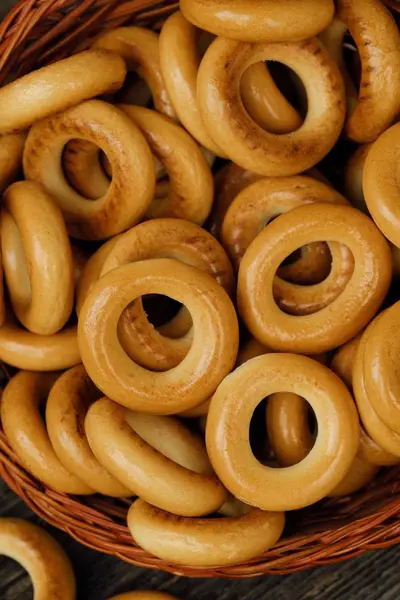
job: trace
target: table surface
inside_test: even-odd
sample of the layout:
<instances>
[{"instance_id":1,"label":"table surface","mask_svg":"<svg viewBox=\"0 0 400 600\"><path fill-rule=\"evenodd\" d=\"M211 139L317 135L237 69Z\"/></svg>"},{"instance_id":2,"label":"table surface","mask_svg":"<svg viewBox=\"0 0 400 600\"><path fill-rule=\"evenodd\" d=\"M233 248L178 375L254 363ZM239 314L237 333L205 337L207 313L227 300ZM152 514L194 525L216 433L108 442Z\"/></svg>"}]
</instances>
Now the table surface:
<instances>
[{"instance_id":1,"label":"table surface","mask_svg":"<svg viewBox=\"0 0 400 600\"><path fill-rule=\"evenodd\" d=\"M178 577L165 573L138 568L126 564L117 559L94 552L78 544L68 536L41 523L59 540L72 560L78 583L78 600L105 600L118 593L140 589L163 590L175 595L182 600L398 600L400 596L400 547L367 553L358 558L333 566L320 567L285 577L260 577L244 580L192 579ZM29 577L19 564L0 556L0 600L32 600L32 590ZM4 485L0 482L0 516L18 516L39 523L39 519Z\"/></svg>"},{"instance_id":2,"label":"table surface","mask_svg":"<svg viewBox=\"0 0 400 600\"><path fill-rule=\"evenodd\" d=\"M94 552L78 544L66 535L42 523L59 540L72 560L77 578L79 600L104 600L118 593L139 589L165 590L184 600L354 600L398 600L400 596L400 547L367 553L358 558L334 566L320 567L285 577L260 577L244 580L190 579L177 577L161 572L132 567L117 559ZM32 600L32 588L27 573L13 561L0 556L0 600ZM39 519L0 481L0 516L22 517L38 523ZM0 0L0 19L13 4L16 0Z\"/></svg>"}]
</instances>

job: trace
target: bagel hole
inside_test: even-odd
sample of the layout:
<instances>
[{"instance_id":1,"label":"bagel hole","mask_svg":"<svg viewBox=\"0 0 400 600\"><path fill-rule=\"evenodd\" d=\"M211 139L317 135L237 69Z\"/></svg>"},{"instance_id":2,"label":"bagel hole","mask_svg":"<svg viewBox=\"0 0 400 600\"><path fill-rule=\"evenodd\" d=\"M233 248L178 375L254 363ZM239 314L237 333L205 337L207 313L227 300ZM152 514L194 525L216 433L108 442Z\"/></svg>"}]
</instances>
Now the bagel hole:
<instances>
[{"instance_id":1,"label":"bagel hole","mask_svg":"<svg viewBox=\"0 0 400 600\"><path fill-rule=\"evenodd\" d=\"M209 47L216 37L216 36L208 32L198 29L197 28L196 33L198 41L197 44L198 49L199 57L202 58Z\"/></svg>"},{"instance_id":2,"label":"bagel hole","mask_svg":"<svg viewBox=\"0 0 400 600\"><path fill-rule=\"evenodd\" d=\"M296 268L296 264L300 259L304 259L305 255L310 251L310 247L306 246L296 249L287 257L282 262L277 271L277 275L282 279L288 282L306 286L320 283L327 278L331 270L332 258L328 244L325 242L318 242L318 252L315 258L314 266L309 264L307 269L302 270L300 266ZM283 213L274 215L272 218L262 223L262 229L271 223Z\"/></svg>"},{"instance_id":3,"label":"bagel hole","mask_svg":"<svg viewBox=\"0 0 400 600\"><path fill-rule=\"evenodd\" d=\"M249 433L250 446L254 456L260 463L271 466L274 458L268 443L266 421L265 417L266 409L267 399L263 399L257 406L254 411L250 422Z\"/></svg>"},{"instance_id":4,"label":"bagel hole","mask_svg":"<svg viewBox=\"0 0 400 600\"><path fill-rule=\"evenodd\" d=\"M5 595L2 596L3 600L19 598L23 598L26 600L34 600L34 590L31 578L29 572L18 562L6 556L0 556L0 567L3 574L1 589L5 591Z\"/></svg>"},{"instance_id":5,"label":"bagel hole","mask_svg":"<svg viewBox=\"0 0 400 600\"><path fill-rule=\"evenodd\" d=\"M185 307L181 303L167 296L160 294L149 294L141 297L143 308L146 315L147 319L151 325L158 330L161 335L167 338L174 339L178 339L186 335L191 328L192 324L191 318L188 313L182 314L181 311ZM125 311L129 311L134 305L135 301L126 306Z\"/></svg>"},{"instance_id":6,"label":"bagel hole","mask_svg":"<svg viewBox=\"0 0 400 600\"><path fill-rule=\"evenodd\" d=\"M62 161L64 176L68 184L77 192L85 198L89 200L96 200L105 195L111 182L112 176L112 166L107 156L102 149L91 142L81 139L72 139L65 145L62 157ZM159 199L168 196L169 188L169 176L163 164L158 158L153 155L153 161L157 183L155 193L155 199Z\"/></svg>"},{"instance_id":7,"label":"bagel hole","mask_svg":"<svg viewBox=\"0 0 400 600\"><path fill-rule=\"evenodd\" d=\"M309 433L312 439L310 447L306 455L301 459L303 460L311 451L315 444L318 432L318 428L317 421L315 414L310 404L306 401L307 421L307 425ZM272 449L268 434L268 430L266 426L266 443L269 449L269 457L268 466L272 468L287 468L292 465L286 464L280 464L279 460ZM265 409L268 405L269 397L262 402L265 402ZM301 433L300 435L296 432L297 435L302 439ZM254 455L258 458L256 454ZM295 464L294 462L291 464Z\"/></svg>"},{"instance_id":8,"label":"bagel hole","mask_svg":"<svg viewBox=\"0 0 400 600\"><path fill-rule=\"evenodd\" d=\"M342 53L343 51L343 58L347 69L353 82L357 89L359 88L361 81L361 71L362 69L360 56L356 45L354 39L351 35L349 31L347 31L344 37L343 46Z\"/></svg>"},{"instance_id":9,"label":"bagel hole","mask_svg":"<svg viewBox=\"0 0 400 600\"><path fill-rule=\"evenodd\" d=\"M277 277L274 281L273 290L274 300L282 312L290 315L299 316L311 315L319 312L336 300L344 291L351 280L354 270L354 257L349 247L332 241L332 250L334 250L335 264L333 269L332 254L324 241L310 243L301 250L310 254L304 256L304 263L289 265L279 267L276 273L279 277L288 276L288 270L293 269L289 274L294 284L293 288L284 287ZM323 284L326 279L326 284L319 288L314 286ZM320 251L326 254L321 256L324 260L320 260Z\"/></svg>"},{"instance_id":10,"label":"bagel hole","mask_svg":"<svg viewBox=\"0 0 400 600\"><path fill-rule=\"evenodd\" d=\"M62 156L62 163L64 176L68 184L78 193L86 199L90 201L94 201L104 196L107 191L110 184L112 175L111 171L111 167L105 154L100 147L84 139L72 139L65 145Z\"/></svg>"},{"instance_id":11,"label":"bagel hole","mask_svg":"<svg viewBox=\"0 0 400 600\"><path fill-rule=\"evenodd\" d=\"M143 306L146 313L147 318L152 325L157 328L161 327L171 321L179 312L182 309L183 305L170 297L159 294L150 294L142 297Z\"/></svg>"},{"instance_id":12,"label":"bagel hole","mask_svg":"<svg viewBox=\"0 0 400 600\"><path fill-rule=\"evenodd\" d=\"M304 286L311 286L322 282L328 277L331 271L332 263L332 256L327 242L320 242L310 246L306 246L297 249L284 259L277 271L277 275L282 279L288 282Z\"/></svg>"},{"instance_id":13,"label":"bagel hole","mask_svg":"<svg viewBox=\"0 0 400 600\"><path fill-rule=\"evenodd\" d=\"M281 266L286 266L291 265L298 261L301 257L302 255L302 251L301 249L297 249L292 253L282 262Z\"/></svg>"},{"instance_id":14,"label":"bagel hole","mask_svg":"<svg viewBox=\"0 0 400 600\"><path fill-rule=\"evenodd\" d=\"M113 103L120 104L129 104L149 108L153 108L153 103L151 90L146 81L142 78L134 71L128 71L123 85L114 95Z\"/></svg>"},{"instance_id":15,"label":"bagel hole","mask_svg":"<svg viewBox=\"0 0 400 600\"><path fill-rule=\"evenodd\" d=\"M309 250L308 246L294 250L289 256L285 258L278 269L277 274L283 280L300 285L311 285L319 283L325 279L329 274L331 270L331 265L332 257L328 245L324 242L320 242L319 257L316 256L316 263L314 268L310 267L299 274L300 269L293 268L299 260L304 258L304 256ZM271 223L283 213L274 215L274 216L262 224L262 229ZM318 265L319 261L324 264Z\"/></svg>"},{"instance_id":16,"label":"bagel hole","mask_svg":"<svg viewBox=\"0 0 400 600\"><path fill-rule=\"evenodd\" d=\"M282 63L274 61L259 62L258 65L265 65L267 68L277 88L286 99L299 114L302 121L306 117L308 106L307 94L304 86L301 80L293 70ZM268 126L264 124L261 115L257 118L255 113L249 109L250 116L259 122L260 126L268 130ZM260 105L258 111L262 105L262 81L260 81L260 86L256 90ZM280 130L271 130L272 133L282 133ZM288 131L283 132L288 134Z\"/></svg>"},{"instance_id":17,"label":"bagel hole","mask_svg":"<svg viewBox=\"0 0 400 600\"><path fill-rule=\"evenodd\" d=\"M46 403L45 401L41 401L38 406L38 411L41 419L45 427L46 425Z\"/></svg>"},{"instance_id":18,"label":"bagel hole","mask_svg":"<svg viewBox=\"0 0 400 600\"><path fill-rule=\"evenodd\" d=\"M299 113L303 120L305 119L308 108L308 101L306 91L302 81L296 73L296 72L286 65L276 61L267 61L266 64L270 71L272 77L278 88L285 97Z\"/></svg>"},{"instance_id":19,"label":"bagel hole","mask_svg":"<svg viewBox=\"0 0 400 600\"><path fill-rule=\"evenodd\" d=\"M136 299L128 304L123 311L118 321L117 328L117 334L122 347L129 358L149 371L166 371L175 367L183 360L190 348L192 341L192 322L190 314L183 305L167 296L155 294L149 294ZM167 344L166 339L170 340L170 350L162 350L158 347ZM165 338L164 343L161 338Z\"/></svg>"}]
</instances>

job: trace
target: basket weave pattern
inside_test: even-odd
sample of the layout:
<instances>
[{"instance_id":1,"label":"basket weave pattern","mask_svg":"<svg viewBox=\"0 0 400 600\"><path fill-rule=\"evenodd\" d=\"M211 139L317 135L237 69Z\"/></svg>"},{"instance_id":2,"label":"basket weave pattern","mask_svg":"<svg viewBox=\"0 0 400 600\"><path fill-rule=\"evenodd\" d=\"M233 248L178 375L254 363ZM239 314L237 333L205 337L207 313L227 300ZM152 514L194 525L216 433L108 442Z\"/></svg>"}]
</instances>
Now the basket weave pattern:
<instances>
[{"instance_id":1,"label":"basket weave pattern","mask_svg":"<svg viewBox=\"0 0 400 600\"><path fill-rule=\"evenodd\" d=\"M350 497L326 500L309 509L288 514L288 520L285 535L273 549L244 565L214 569L177 566L154 557L135 545L126 525L126 517L129 501L92 497L81 499L59 494L45 487L24 470L0 429L0 475L9 486L39 516L53 525L65 531L78 541L93 549L116 556L127 562L144 567L161 569L180 575L202 577L246 577L264 574L283 574L299 571L313 566L338 562L358 555L368 550L390 546L400 541L400 467L382 470L380 475L369 488ZM133 23L158 30L165 16L177 9L178 2L170 1L144 0L21 0L0 25L0 83L4 83L11 76L24 74L35 68L64 57L77 49L86 48L97 33L128 23Z\"/></svg>"}]
</instances>

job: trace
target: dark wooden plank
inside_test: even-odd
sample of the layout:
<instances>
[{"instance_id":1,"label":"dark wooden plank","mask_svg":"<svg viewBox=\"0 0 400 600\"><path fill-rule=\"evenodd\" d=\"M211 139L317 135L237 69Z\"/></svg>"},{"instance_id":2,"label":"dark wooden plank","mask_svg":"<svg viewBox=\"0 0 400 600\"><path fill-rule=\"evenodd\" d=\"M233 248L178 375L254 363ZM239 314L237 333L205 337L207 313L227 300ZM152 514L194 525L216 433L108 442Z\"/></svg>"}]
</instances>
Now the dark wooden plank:
<instances>
[{"instance_id":1,"label":"dark wooden plank","mask_svg":"<svg viewBox=\"0 0 400 600\"><path fill-rule=\"evenodd\" d=\"M115 594L134 589L158 589L167 591L185 600L369 600L397 600L400 596L400 574L397 566L400 560L400 547L365 554L361 557L338 565L316 568L305 572L283 577L261 577L245 580L188 579L175 577L169 574L136 568L111 557L102 555L81 546L64 534L42 523L41 524L60 541L72 560L78 581L79 600L105 600ZM0 599L5 600L32 600L32 591L28 575L19 565L7 559L0 558ZM0 516L19 516L40 523L39 519L17 498L4 485L0 483Z\"/></svg>"}]
</instances>

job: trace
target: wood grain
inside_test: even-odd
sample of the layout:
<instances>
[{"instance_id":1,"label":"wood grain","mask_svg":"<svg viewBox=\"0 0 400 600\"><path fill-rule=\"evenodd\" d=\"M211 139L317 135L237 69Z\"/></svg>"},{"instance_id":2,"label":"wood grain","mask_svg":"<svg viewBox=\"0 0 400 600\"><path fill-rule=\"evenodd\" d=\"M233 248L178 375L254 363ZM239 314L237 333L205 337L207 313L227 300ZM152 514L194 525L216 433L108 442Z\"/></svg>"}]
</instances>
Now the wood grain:
<instances>
[{"instance_id":1,"label":"wood grain","mask_svg":"<svg viewBox=\"0 0 400 600\"><path fill-rule=\"evenodd\" d=\"M79 600L104 600L118 593L136 589L152 589L165 590L184 600L397 600L400 596L400 573L398 567L400 559L400 547L368 553L359 558L333 566L321 567L285 577L261 577L245 580L224 580L179 578L168 574L133 567L111 557L99 554L81 546L67 536L41 522L4 484L0 482L0 516L15 516L26 518L42 525L56 537L66 550L73 563L78 582ZM0 557L0 600L32 600L32 590L28 575L16 562Z\"/></svg>"}]
</instances>

